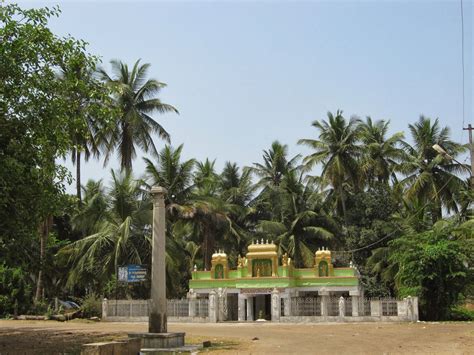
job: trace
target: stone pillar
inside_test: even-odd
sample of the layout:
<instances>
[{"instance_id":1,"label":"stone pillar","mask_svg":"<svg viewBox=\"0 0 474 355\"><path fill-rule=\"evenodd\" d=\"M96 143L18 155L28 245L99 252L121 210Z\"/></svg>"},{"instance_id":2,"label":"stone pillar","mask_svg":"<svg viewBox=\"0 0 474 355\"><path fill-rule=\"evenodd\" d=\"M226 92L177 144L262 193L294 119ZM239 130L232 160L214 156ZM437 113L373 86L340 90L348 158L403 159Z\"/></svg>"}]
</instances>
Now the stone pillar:
<instances>
[{"instance_id":1,"label":"stone pillar","mask_svg":"<svg viewBox=\"0 0 474 355\"><path fill-rule=\"evenodd\" d=\"M102 320L106 320L108 315L107 313L108 309L108 302L107 298L104 298L102 302Z\"/></svg>"},{"instance_id":2,"label":"stone pillar","mask_svg":"<svg viewBox=\"0 0 474 355\"><path fill-rule=\"evenodd\" d=\"M194 289L190 289L187 295L187 297L189 301L189 305L188 316L191 317L195 317L196 315L196 306L197 294L192 290Z\"/></svg>"},{"instance_id":3,"label":"stone pillar","mask_svg":"<svg viewBox=\"0 0 474 355\"><path fill-rule=\"evenodd\" d=\"M417 320L418 322L418 298L409 296L408 297L404 299L406 311L406 314L407 320L416 322Z\"/></svg>"},{"instance_id":4,"label":"stone pillar","mask_svg":"<svg viewBox=\"0 0 474 355\"><path fill-rule=\"evenodd\" d=\"M253 309L254 297L251 296L247 298L247 310L246 308L247 316L247 321L252 321L254 320Z\"/></svg>"},{"instance_id":5,"label":"stone pillar","mask_svg":"<svg viewBox=\"0 0 474 355\"><path fill-rule=\"evenodd\" d=\"M238 294L238 321L241 322L245 321L245 317L246 313L245 304L246 297L244 295L240 294Z\"/></svg>"},{"instance_id":6,"label":"stone pillar","mask_svg":"<svg viewBox=\"0 0 474 355\"><path fill-rule=\"evenodd\" d=\"M219 321L223 321L227 320L227 294L226 289L219 288L217 292L218 299L217 300L217 320Z\"/></svg>"},{"instance_id":7,"label":"stone pillar","mask_svg":"<svg viewBox=\"0 0 474 355\"><path fill-rule=\"evenodd\" d=\"M370 302L371 312L371 316L375 317L379 317L382 315L381 308L381 301L379 300L371 300Z\"/></svg>"},{"instance_id":8,"label":"stone pillar","mask_svg":"<svg viewBox=\"0 0 474 355\"><path fill-rule=\"evenodd\" d=\"M351 296L352 312L352 316L354 317L358 317L359 315L359 308L360 292L358 291L350 291L349 294Z\"/></svg>"},{"instance_id":9,"label":"stone pillar","mask_svg":"<svg viewBox=\"0 0 474 355\"><path fill-rule=\"evenodd\" d=\"M339 299L338 306L338 313L339 317L343 318L345 315L345 300L343 296L342 295Z\"/></svg>"},{"instance_id":10,"label":"stone pillar","mask_svg":"<svg viewBox=\"0 0 474 355\"><path fill-rule=\"evenodd\" d=\"M291 316L291 299L288 295L283 298L284 306L284 316Z\"/></svg>"},{"instance_id":11,"label":"stone pillar","mask_svg":"<svg viewBox=\"0 0 474 355\"><path fill-rule=\"evenodd\" d=\"M271 295L271 320L273 321L280 322L281 304L280 292L275 288L274 288Z\"/></svg>"},{"instance_id":12,"label":"stone pillar","mask_svg":"<svg viewBox=\"0 0 474 355\"><path fill-rule=\"evenodd\" d=\"M209 321L212 323L216 323L217 321L217 295L215 291L213 290L211 290L209 294L209 308L208 312L209 316Z\"/></svg>"},{"instance_id":13,"label":"stone pillar","mask_svg":"<svg viewBox=\"0 0 474 355\"><path fill-rule=\"evenodd\" d=\"M167 192L165 188L157 186L151 188L151 194L153 198L153 228L152 251L151 284L151 295L149 321L149 333L167 333L167 316L166 312L167 308L166 291L165 239L165 234L166 230L165 221L165 203L164 198Z\"/></svg>"},{"instance_id":14,"label":"stone pillar","mask_svg":"<svg viewBox=\"0 0 474 355\"><path fill-rule=\"evenodd\" d=\"M319 291L318 290L318 295L321 296L321 316L326 317L328 316L328 311L329 295L329 291L323 290Z\"/></svg>"}]
</instances>

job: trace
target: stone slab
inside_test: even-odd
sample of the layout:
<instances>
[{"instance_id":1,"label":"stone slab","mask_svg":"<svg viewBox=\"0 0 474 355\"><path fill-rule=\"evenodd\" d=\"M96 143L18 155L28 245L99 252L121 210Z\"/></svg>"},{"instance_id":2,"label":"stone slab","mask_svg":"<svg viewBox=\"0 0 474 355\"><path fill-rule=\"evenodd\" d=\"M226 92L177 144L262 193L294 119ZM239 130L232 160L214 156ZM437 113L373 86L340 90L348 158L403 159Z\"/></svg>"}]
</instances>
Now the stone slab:
<instances>
[{"instance_id":1,"label":"stone slab","mask_svg":"<svg viewBox=\"0 0 474 355\"><path fill-rule=\"evenodd\" d=\"M144 348L140 349L140 355L164 355L187 354L198 354L201 347L196 345L186 345L188 346L184 346L176 348L164 348L158 349L148 348Z\"/></svg>"},{"instance_id":2,"label":"stone slab","mask_svg":"<svg viewBox=\"0 0 474 355\"><path fill-rule=\"evenodd\" d=\"M131 338L141 338L141 349L155 349L172 348L183 347L184 343L185 333L134 333L127 335Z\"/></svg>"}]
</instances>

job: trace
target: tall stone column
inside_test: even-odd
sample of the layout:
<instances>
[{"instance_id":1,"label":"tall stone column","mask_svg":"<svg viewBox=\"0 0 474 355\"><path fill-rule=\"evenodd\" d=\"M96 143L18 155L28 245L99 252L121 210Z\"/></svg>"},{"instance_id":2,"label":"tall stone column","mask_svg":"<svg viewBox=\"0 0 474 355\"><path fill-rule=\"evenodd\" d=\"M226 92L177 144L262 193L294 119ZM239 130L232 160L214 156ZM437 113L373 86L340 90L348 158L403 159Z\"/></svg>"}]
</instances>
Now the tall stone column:
<instances>
[{"instance_id":1,"label":"tall stone column","mask_svg":"<svg viewBox=\"0 0 474 355\"><path fill-rule=\"evenodd\" d=\"M247 321L252 321L254 320L253 309L254 297L251 296L247 298Z\"/></svg>"},{"instance_id":2,"label":"tall stone column","mask_svg":"<svg viewBox=\"0 0 474 355\"><path fill-rule=\"evenodd\" d=\"M165 242L165 234L166 230L165 221L165 203L164 199L167 192L165 188L157 186L151 188L151 194L153 198L153 228L152 251L151 284L151 295L149 321L149 333L167 333L167 311L166 288Z\"/></svg>"},{"instance_id":3,"label":"tall stone column","mask_svg":"<svg viewBox=\"0 0 474 355\"><path fill-rule=\"evenodd\" d=\"M238 294L238 321L242 322L245 321L246 310L245 306L245 302L246 298L244 295L240 294Z\"/></svg>"}]
</instances>

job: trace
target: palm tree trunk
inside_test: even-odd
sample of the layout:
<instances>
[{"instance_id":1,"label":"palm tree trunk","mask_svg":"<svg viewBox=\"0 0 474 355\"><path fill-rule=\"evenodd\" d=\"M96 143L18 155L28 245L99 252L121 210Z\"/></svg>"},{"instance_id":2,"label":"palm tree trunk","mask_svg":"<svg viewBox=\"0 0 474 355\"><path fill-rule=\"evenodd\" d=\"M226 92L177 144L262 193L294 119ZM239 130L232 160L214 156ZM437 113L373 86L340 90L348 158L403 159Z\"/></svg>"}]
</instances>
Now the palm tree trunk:
<instances>
[{"instance_id":1,"label":"palm tree trunk","mask_svg":"<svg viewBox=\"0 0 474 355\"><path fill-rule=\"evenodd\" d=\"M76 152L76 190L78 201L79 206L81 206L82 202L81 189L81 153L78 149Z\"/></svg>"},{"instance_id":2,"label":"palm tree trunk","mask_svg":"<svg viewBox=\"0 0 474 355\"><path fill-rule=\"evenodd\" d=\"M36 291L35 298L35 303L41 300L44 294L43 289L43 285L45 257L46 252L47 240L52 222L52 216L48 216L39 226L40 243L40 266L38 274Z\"/></svg>"},{"instance_id":3,"label":"palm tree trunk","mask_svg":"<svg viewBox=\"0 0 474 355\"><path fill-rule=\"evenodd\" d=\"M345 225L348 225L347 212L346 207L345 194L343 189L342 186L339 186L339 191L341 202L341 203L343 214Z\"/></svg>"}]
</instances>

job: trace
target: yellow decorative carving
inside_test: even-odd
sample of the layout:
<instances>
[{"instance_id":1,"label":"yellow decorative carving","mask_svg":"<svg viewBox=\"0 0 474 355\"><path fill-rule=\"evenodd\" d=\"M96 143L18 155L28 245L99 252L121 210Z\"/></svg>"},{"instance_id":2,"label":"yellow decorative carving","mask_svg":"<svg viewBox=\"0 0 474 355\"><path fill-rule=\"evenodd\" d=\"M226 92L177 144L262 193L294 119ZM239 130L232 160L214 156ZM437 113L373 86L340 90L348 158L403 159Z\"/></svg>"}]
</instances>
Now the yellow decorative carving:
<instances>
[{"instance_id":1,"label":"yellow decorative carving","mask_svg":"<svg viewBox=\"0 0 474 355\"><path fill-rule=\"evenodd\" d=\"M222 265L223 269L223 276L221 273L219 269L219 278L228 278L228 263L227 254L222 251L220 251L213 254L211 260L211 278L215 278L215 270L217 265Z\"/></svg>"},{"instance_id":2,"label":"yellow decorative carving","mask_svg":"<svg viewBox=\"0 0 474 355\"><path fill-rule=\"evenodd\" d=\"M288 254L286 253L284 253L282 257L282 266L286 266L284 267L288 266L288 259L289 261Z\"/></svg>"},{"instance_id":3,"label":"yellow decorative carving","mask_svg":"<svg viewBox=\"0 0 474 355\"><path fill-rule=\"evenodd\" d=\"M331 251L323 247L322 249L318 249L315 254L315 265L314 265L316 277L329 277L334 275L333 267L331 257Z\"/></svg>"},{"instance_id":4,"label":"yellow decorative carving","mask_svg":"<svg viewBox=\"0 0 474 355\"><path fill-rule=\"evenodd\" d=\"M268 259L271 261L271 266L267 266L267 270L260 270L259 274L272 275L270 276L274 277L278 276L278 261L277 246L272 242L265 241L262 239L259 243L258 239L256 243L252 242L252 244L248 246L248 252L246 255L248 271L248 275L252 275L252 270L253 260Z\"/></svg>"}]
</instances>

